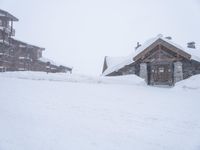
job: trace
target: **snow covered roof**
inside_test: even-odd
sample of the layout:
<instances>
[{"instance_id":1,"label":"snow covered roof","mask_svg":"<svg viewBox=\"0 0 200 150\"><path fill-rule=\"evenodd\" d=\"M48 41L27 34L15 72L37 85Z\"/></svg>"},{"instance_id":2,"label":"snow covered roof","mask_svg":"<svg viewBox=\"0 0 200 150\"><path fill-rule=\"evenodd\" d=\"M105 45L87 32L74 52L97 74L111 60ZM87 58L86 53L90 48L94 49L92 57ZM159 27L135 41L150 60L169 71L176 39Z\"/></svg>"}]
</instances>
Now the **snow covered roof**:
<instances>
[{"instance_id":1,"label":"snow covered roof","mask_svg":"<svg viewBox=\"0 0 200 150\"><path fill-rule=\"evenodd\" d=\"M58 63L50 59L44 57L40 57L42 58L39 58L39 61L47 63L48 62L52 65L57 66L64 67L68 69L72 69L74 67L68 66L68 67L61 65Z\"/></svg>"},{"instance_id":2,"label":"snow covered roof","mask_svg":"<svg viewBox=\"0 0 200 150\"><path fill-rule=\"evenodd\" d=\"M103 73L102 75L107 75L115 71L117 71L127 65L131 65L129 64L134 63L134 59L133 58L139 54L154 43L155 42L160 39L166 42L183 51L191 55L191 59L195 60L200 62L200 50L190 48L186 47L183 47L177 44L170 39L167 39L161 35L156 36L158 37L152 38L143 43L136 51L132 53L128 56L126 57L122 57L116 58L106 57L107 68Z\"/></svg>"},{"instance_id":3,"label":"snow covered roof","mask_svg":"<svg viewBox=\"0 0 200 150\"><path fill-rule=\"evenodd\" d=\"M48 62L53 65L58 66L59 66L61 65L57 63L50 59L43 57L39 58L40 61L47 63Z\"/></svg>"},{"instance_id":4,"label":"snow covered roof","mask_svg":"<svg viewBox=\"0 0 200 150\"><path fill-rule=\"evenodd\" d=\"M117 71L123 67L130 64L134 62L133 59L133 55L130 55L126 57L116 57L118 58L114 57L116 58L112 57L106 57L107 68L103 73L103 75L107 75L115 71ZM107 63L108 62L110 63Z\"/></svg>"}]
</instances>

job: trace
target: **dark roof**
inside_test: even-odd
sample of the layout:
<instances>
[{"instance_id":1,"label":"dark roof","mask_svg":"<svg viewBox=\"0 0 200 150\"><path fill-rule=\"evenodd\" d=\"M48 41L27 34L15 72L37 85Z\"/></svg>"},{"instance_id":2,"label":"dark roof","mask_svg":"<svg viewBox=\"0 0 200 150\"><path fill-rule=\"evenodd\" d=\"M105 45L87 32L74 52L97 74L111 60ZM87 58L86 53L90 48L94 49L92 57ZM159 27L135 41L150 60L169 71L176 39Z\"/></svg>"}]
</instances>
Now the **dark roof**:
<instances>
[{"instance_id":1,"label":"dark roof","mask_svg":"<svg viewBox=\"0 0 200 150\"><path fill-rule=\"evenodd\" d=\"M10 20L15 21L19 21L19 19L14 16L6 11L0 9L0 17L4 17Z\"/></svg>"}]
</instances>

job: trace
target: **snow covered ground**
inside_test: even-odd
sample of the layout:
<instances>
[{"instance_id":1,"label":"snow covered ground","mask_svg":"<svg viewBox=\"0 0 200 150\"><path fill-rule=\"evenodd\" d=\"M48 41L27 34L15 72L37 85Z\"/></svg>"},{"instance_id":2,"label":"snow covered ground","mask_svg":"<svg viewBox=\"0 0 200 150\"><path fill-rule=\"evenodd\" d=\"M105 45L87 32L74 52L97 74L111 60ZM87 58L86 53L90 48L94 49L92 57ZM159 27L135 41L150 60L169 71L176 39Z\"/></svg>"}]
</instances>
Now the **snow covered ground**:
<instances>
[{"instance_id":1,"label":"snow covered ground","mask_svg":"<svg viewBox=\"0 0 200 150\"><path fill-rule=\"evenodd\" d=\"M117 77L89 77L80 75L35 73L31 72L20 72L16 73L0 73L0 150L56 150L60 149L65 150L200 150L200 76L198 75L184 81L180 82L173 88L162 88L146 86L143 80L135 76Z\"/></svg>"}]
</instances>

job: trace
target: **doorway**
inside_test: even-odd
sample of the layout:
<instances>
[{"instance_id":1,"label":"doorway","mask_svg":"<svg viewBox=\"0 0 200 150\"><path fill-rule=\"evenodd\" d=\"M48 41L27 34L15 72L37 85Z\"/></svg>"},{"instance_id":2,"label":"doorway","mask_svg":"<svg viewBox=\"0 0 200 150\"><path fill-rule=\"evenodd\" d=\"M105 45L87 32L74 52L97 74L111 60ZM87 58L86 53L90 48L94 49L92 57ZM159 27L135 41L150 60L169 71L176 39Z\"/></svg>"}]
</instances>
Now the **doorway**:
<instances>
[{"instance_id":1,"label":"doorway","mask_svg":"<svg viewBox=\"0 0 200 150\"><path fill-rule=\"evenodd\" d=\"M162 63L158 63L156 64L152 64L150 65L149 74L149 83L152 85L173 85L173 68L171 63L167 63L163 64Z\"/></svg>"}]
</instances>

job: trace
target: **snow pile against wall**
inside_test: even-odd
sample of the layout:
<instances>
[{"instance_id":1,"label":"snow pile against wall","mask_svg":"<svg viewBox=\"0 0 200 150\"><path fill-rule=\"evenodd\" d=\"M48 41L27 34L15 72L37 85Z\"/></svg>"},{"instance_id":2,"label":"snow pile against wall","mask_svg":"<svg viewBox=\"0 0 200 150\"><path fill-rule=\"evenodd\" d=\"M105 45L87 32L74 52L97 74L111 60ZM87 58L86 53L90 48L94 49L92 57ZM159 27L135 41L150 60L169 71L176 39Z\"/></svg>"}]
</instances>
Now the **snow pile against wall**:
<instances>
[{"instance_id":1,"label":"snow pile against wall","mask_svg":"<svg viewBox=\"0 0 200 150\"><path fill-rule=\"evenodd\" d=\"M196 75L194 76L193 76L185 80L181 81L177 83L176 84L175 88L181 89L179 88L185 89L189 89L193 90L200 89L200 75Z\"/></svg>"},{"instance_id":2,"label":"snow pile against wall","mask_svg":"<svg viewBox=\"0 0 200 150\"><path fill-rule=\"evenodd\" d=\"M114 84L120 84L139 85L145 85L145 84L144 80L139 77L135 75L130 75L118 77L99 77L89 76L77 74L56 73L51 73L37 72L25 71L21 71L23 72L10 72L0 73L0 77L9 78L14 78L31 80L35 80L42 81L42 80L51 81L68 82L83 83L91 83L95 84L97 83Z\"/></svg>"},{"instance_id":3,"label":"snow pile against wall","mask_svg":"<svg viewBox=\"0 0 200 150\"><path fill-rule=\"evenodd\" d=\"M21 71L17 72L8 72L0 73L0 78L4 79L23 79L28 80L45 81L49 81L66 82L81 83L100 84L117 84L138 86L143 86L148 87L145 82L142 78L135 75L113 76L115 77L108 76L110 77L106 77L100 76L102 77L89 76L78 74L55 73L49 73L49 74L41 72ZM186 89L184 88L191 89L199 89L200 87L200 75L196 75L182 81L177 82L174 87L174 88L179 89Z\"/></svg>"}]
</instances>

